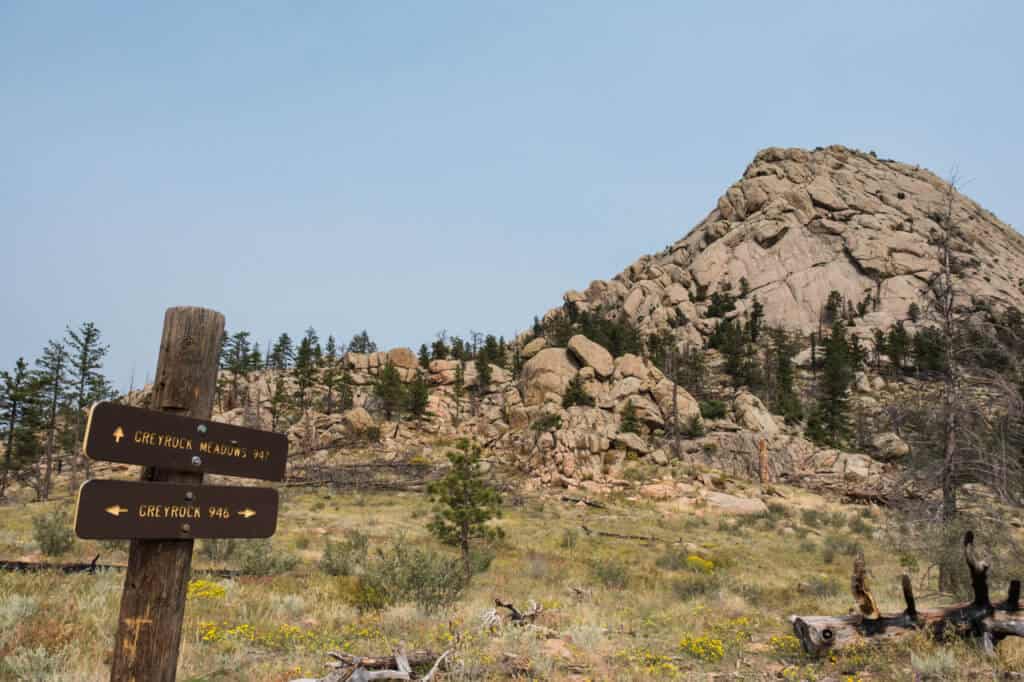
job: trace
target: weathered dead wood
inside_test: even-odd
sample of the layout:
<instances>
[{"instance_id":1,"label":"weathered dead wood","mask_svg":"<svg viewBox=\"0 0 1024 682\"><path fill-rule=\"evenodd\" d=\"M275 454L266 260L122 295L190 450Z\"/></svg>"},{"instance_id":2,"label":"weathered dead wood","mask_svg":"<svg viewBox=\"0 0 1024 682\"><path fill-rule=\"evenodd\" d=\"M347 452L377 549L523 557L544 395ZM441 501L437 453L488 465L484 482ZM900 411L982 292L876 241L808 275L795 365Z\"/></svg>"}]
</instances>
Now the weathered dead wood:
<instances>
[{"instance_id":1,"label":"weathered dead wood","mask_svg":"<svg viewBox=\"0 0 1024 682\"><path fill-rule=\"evenodd\" d=\"M807 654L820 657L828 652L874 641L899 639L923 631L941 641L950 635L977 640L986 652L993 653L996 645L1007 636L1024 637L1024 612L1020 607L1020 580L1011 581L1006 600L996 605L991 604L987 577L989 566L976 555L973 532L968 531L964 537L964 556L971 575L974 598L970 603L918 611L909 576L903 575L902 587L906 608L901 614L879 614L868 588L863 560L860 556L855 564L851 587L861 613L847 616L791 616L795 634Z\"/></svg>"},{"instance_id":2,"label":"weathered dead wood","mask_svg":"<svg viewBox=\"0 0 1024 682\"><path fill-rule=\"evenodd\" d=\"M667 540L651 536L628 534L623 534L611 532L592 529L585 525L581 525L581 529L588 535L595 535L603 537L608 537L618 539L637 540L647 542L658 542L671 544L676 541Z\"/></svg>"},{"instance_id":3,"label":"weathered dead wood","mask_svg":"<svg viewBox=\"0 0 1024 682\"><path fill-rule=\"evenodd\" d=\"M587 506L600 509L607 509L607 506L603 503L591 500L588 498L579 498L568 496L561 496L560 500L575 504L579 504L581 503Z\"/></svg>"},{"instance_id":4,"label":"weathered dead wood","mask_svg":"<svg viewBox=\"0 0 1024 682\"><path fill-rule=\"evenodd\" d=\"M309 678L296 679L291 682L368 682L372 680L417 680L421 682L428 682L433 679L441 665L452 651L448 649L439 656L432 652L424 650L418 650L407 652L400 648L391 656L377 656L361 657L346 653L328 652L328 655L339 662L331 664L337 668L324 677L315 679ZM413 675L413 666L431 664L431 668L422 678Z\"/></svg>"},{"instance_id":5,"label":"weathered dead wood","mask_svg":"<svg viewBox=\"0 0 1024 682\"><path fill-rule=\"evenodd\" d=\"M113 570L122 571L127 568L127 564L105 564L97 563L99 555L90 563L78 563L74 562L60 563L9 561L0 561L0 571L17 572L34 572L55 571L67 574L84 573L94 573L100 570L106 571ZM224 578L233 578L243 575L241 571L225 569L193 569L192 574L198 574Z\"/></svg>"}]
</instances>

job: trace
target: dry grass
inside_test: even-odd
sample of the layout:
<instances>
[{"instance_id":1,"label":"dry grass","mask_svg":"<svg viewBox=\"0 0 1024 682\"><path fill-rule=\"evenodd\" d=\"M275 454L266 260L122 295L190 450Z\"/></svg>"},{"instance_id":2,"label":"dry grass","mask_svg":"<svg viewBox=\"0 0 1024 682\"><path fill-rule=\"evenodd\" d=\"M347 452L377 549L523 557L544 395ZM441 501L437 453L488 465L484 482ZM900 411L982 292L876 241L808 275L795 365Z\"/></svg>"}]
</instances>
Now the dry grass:
<instances>
[{"instance_id":1,"label":"dry grass","mask_svg":"<svg viewBox=\"0 0 1024 682\"><path fill-rule=\"evenodd\" d=\"M821 511L811 515L791 506L777 506L764 518L723 519L664 509L642 500L616 499L607 510L570 506L552 497L527 498L521 506L507 508L501 523L507 536L489 570L477 576L463 598L445 613L428 615L407 604L363 616L345 602L352 578L321 574L317 564L326 542L356 528L369 536L371 553L403 533L409 542L434 546L424 529L429 509L424 497L410 493L333 494L328 491L288 489L282 494L282 515L274 547L298 556L298 565L281 575L195 582L186 612L179 680L282 680L324 674L327 650L380 655L403 641L408 648L456 649L448 680L505 679L526 661L534 679L646 680L703 678L709 672L732 673L742 679L909 679L914 670L947 679L966 679L984 672L1024 668L1024 649L1019 641L1003 643L998 661L986 661L969 645L942 646L923 640L845 654L826 661L805 661L790 635L789 614L844 614L852 606L848 590L851 547L858 542L865 552L881 610L901 610L898 559L887 552L880 514L865 516L801 493L790 499ZM97 575L0 574L0 680L105 680L123 573L108 572ZM479 623L496 596L524 605L532 599L546 607L541 624L560 633L566 647L556 647L535 632L509 627L487 632ZM0 506L0 557L33 555L31 516L54 505ZM79 540L65 560L125 561L123 548ZM697 545L699 549L590 536L578 531L582 523L600 530L647 535ZM196 567L233 565L233 559L212 561L197 552Z\"/></svg>"}]
</instances>

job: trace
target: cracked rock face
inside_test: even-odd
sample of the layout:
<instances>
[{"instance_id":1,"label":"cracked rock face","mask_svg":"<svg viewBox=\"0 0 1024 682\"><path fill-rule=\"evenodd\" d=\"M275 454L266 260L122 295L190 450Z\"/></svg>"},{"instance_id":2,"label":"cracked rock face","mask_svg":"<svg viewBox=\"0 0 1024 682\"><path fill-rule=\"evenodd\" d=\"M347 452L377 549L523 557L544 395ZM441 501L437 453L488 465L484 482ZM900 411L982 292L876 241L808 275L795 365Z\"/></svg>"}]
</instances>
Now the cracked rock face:
<instances>
[{"instance_id":1,"label":"cracked rock face","mask_svg":"<svg viewBox=\"0 0 1024 682\"><path fill-rule=\"evenodd\" d=\"M740 179L723 194L710 214L683 238L660 253L642 257L610 281L594 281L584 292L568 291L564 297L581 309L621 311L648 334L671 327L680 341L692 341L709 326L696 324L706 313L707 303L698 299L716 292L727 282L738 296L741 279L746 279L750 292L736 302L739 315L750 308L755 294L765 308L767 322L809 332L817 327L821 308L833 289L855 305L870 297L867 314L857 321L858 327L886 327L906 316L911 302L923 303L929 283L939 270L937 240L949 200L948 183L927 170L838 146L814 150L771 148L760 151ZM1024 237L971 200L954 191L952 198L954 269L963 307L971 307L984 301L995 306L1024 307Z\"/></svg>"}]
</instances>

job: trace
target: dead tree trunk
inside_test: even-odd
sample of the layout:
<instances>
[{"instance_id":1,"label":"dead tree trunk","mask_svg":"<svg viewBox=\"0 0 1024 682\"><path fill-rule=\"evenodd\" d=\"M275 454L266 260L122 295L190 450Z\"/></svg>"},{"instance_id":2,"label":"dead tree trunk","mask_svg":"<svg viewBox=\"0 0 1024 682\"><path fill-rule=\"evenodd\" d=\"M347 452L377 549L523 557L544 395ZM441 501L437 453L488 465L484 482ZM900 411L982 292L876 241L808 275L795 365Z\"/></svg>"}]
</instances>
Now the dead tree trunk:
<instances>
[{"instance_id":1,"label":"dead tree trunk","mask_svg":"<svg viewBox=\"0 0 1024 682\"><path fill-rule=\"evenodd\" d=\"M1011 580L1007 600L993 606L990 600L987 576L989 565L976 556L973 543L973 532L969 531L964 536L964 554L971 576L974 598L971 602L954 606L918 611L908 575L903 576L902 585L906 608L901 614L879 614L868 587L862 557L855 562L852 590L861 613L847 616L791 616L795 635L808 655L819 657L832 651L879 640L895 640L923 630L940 642L951 636L976 638L987 653L993 653L996 645L1007 636L1024 637L1024 611L1020 607L1020 580Z\"/></svg>"}]
</instances>

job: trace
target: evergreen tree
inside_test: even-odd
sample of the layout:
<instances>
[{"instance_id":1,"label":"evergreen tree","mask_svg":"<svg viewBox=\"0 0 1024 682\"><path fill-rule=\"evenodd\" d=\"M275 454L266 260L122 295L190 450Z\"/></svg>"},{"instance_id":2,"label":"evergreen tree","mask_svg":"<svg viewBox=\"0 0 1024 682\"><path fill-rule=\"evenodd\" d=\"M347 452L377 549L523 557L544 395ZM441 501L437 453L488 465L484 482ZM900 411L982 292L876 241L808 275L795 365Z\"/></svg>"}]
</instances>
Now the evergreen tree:
<instances>
[{"instance_id":1,"label":"evergreen tree","mask_svg":"<svg viewBox=\"0 0 1024 682\"><path fill-rule=\"evenodd\" d=\"M461 415L462 401L464 397L465 389L465 375L463 362L460 359L456 365L453 386L453 398L455 405L455 413L453 421L455 426L458 426L461 420Z\"/></svg>"},{"instance_id":2,"label":"evergreen tree","mask_svg":"<svg viewBox=\"0 0 1024 682\"><path fill-rule=\"evenodd\" d=\"M285 370L290 368L294 360L295 353L292 340L289 334L285 332L280 335L274 344L268 356L268 367L274 369L281 370Z\"/></svg>"},{"instance_id":3,"label":"evergreen tree","mask_svg":"<svg viewBox=\"0 0 1024 682\"><path fill-rule=\"evenodd\" d=\"M410 415L416 419L420 419L427 415L427 409L429 402L429 385L423 371L418 371L415 377L408 387L407 408Z\"/></svg>"},{"instance_id":4,"label":"evergreen tree","mask_svg":"<svg viewBox=\"0 0 1024 682\"><path fill-rule=\"evenodd\" d=\"M681 385L693 396L698 399L704 399L706 392L707 366L703 349L687 345L680 356L679 376Z\"/></svg>"},{"instance_id":5,"label":"evergreen tree","mask_svg":"<svg viewBox=\"0 0 1024 682\"><path fill-rule=\"evenodd\" d=\"M304 336L304 340L306 340L309 346L312 360L315 366L319 366L322 361L323 353L318 334L314 328L311 326L306 329Z\"/></svg>"},{"instance_id":6,"label":"evergreen tree","mask_svg":"<svg viewBox=\"0 0 1024 682\"><path fill-rule=\"evenodd\" d=\"M492 371L488 356L486 352L481 351L476 357L474 363L476 371L476 379L475 392L477 396L482 396L487 390L491 382L492 376Z\"/></svg>"},{"instance_id":7,"label":"evergreen tree","mask_svg":"<svg viewBox=\"0 0 1024 682\"><path fill-rule=\"evenodd\" d=\"M943 337L939 330L934 327L926 327L913 336L912 349L915 366L919 371L944 372L946 368L945 353L945 345Z\"/></svg>"},{"instance_id":8,"label":"evergreen tree","mask_svg":"<svg viewBox=\"0 0 1024 682\"><path fill-rule=\"evenodd\" d=\"M396 368L389 360L379 371L373 390L387 419L391 420L395 414L400 412L402 408L406 403L406 389Z\"/></svg>"},{"instance_id":9,"label":"evergreen tree","mask_svg":"<svg viewBox=\"0 0 1024 682\"><path fill-rule=\"evenodd\" d=\"M26 418L32 411L30 404L34 396L35 389L28 365L23 358L19 358L15 364L13 372L0 371L0 437L4 444L4 457L0 473L0 498L4 495L10 475L20 467L21 456L20 447L23 443Z\"/></svg>"},{"instance_id":10,"label":"evergreen tree","mask_svg":"<svg viewBox=\"0 0 1024 682\"><path fill-rule=\"evenodd\" d=\"M822 369L822 380L817 407L808 424L808 433L814 441L835 447L841 447L850 435L849 410L847 404L849 388L853 381L854 369L850 349L841 320L837 320L832 327L831 332L824 342L824 355Z\"/></svg>"},{"instance_id":11,"label":"evergreen tree","mask_svg":"<svg viewBox=\"0 0 1024 682\"><path fill-rule=\"evenodd\" d=\"M765 316L764 311L764 307L755 294L753 299L748 326L748 335L751 342L756 343L759 339Z\"/></svg>"},{"instance_id":12,"label":"evergreen tree","mask_svg":"<svg viewBox=\"0 0 1024 682\"><path fill-rule=\"evenodd\" d=\"M451 357L456 360L465 361L469 359L471 355L466 343L458 336L453 336L451 339Z\"/></svg>"},{"instance_id":13,"label":"evergreen tree","mask_svg":"<svg viewBox=\"0 0 1024 682\"><path fill-rule=\"evenodd\" d=\"M230 384L231 388L229 409L235 407L239 401L238 392L239 378L247 377L252 368L252 351L249 341L250 332L240 331L228 337L221 354L221 368L231 373Z\"/></svg>"},{"instance_id":14,"label":"evergreen tree","mask_svg":"<svg viewBox=\"0 0 1024 682\"><path fill-rule=\"evenodd\" d=\"M425 343L420 345L418 356L418 363L422 369L429 369L429 364L431 359L428 348Z\"/></svg>"},{"instance_id":15,"label":"evergreen tree","mask_svg":"<svg viewBox=\"0 0 1024 682\"><path fill-rule=\"evenodd\" d=\"M836 290L832 290L829 294L822 314L824 323L830 326L834 324L837 320L840 320L843 312L843 296Z\"/></svg>"},{"instance_id":16,"label":"evergreen tree","mask_svg":"<svg viewBox=\"0 0 1024 682\"><path fill-rule=\"evenodd\" d=\"M286 414L289 406L289 399L285 379L283 374L279 373L275 376L274 383L274 387L270 397L270 402L269 409L272 421L271 430L277 431L280 424L287 428Z\"/></svg>"},{"instance_id":17,"label":"evergreen tree","mask_svg":"<svg viewBox=\"0 0 1024 682\"><path fill-rule=\"evenodd\" d=\"M909 305L907 314L909 319L914 323L918 322L920 318L921 311L920 306L915 302L913 302Z\"/></svg>"},{"instance_id":18,"label":"evergreen tree","mask_svg":"<svg viewBox=\"0 0 1024 682\"><path fill-rule=\"evenodd\" d=\"M338 409L341 411L346 411L354 407L354 396L352 386L352 380L350 375L347 370L343 370L337 383L338 401Z\"/></svg>"},{"instance_id":19,"label":"evergreen tree","mask_svg":"<svg viewBox=\"0 0 1024 682\"><path fill-rule=\"evenodd\" d=\"M567 409L575 405L584 406L594 406L594 399L584 390L583 381L578 373L570 380L563 397L562 406Z\"/></svg>"},{"instance_id":20,"label":"evergreen tree","mask_svg":"<svg viewBox=\"0 0 1024 682\"><path fill-rule=\"evenodd\" d=\"M295 399L300 410L304 413L308 406L309 394L317 379L317 368L316 347L313 339L308 333L300 342L295 358L293 374L296 385Z\"/></svg>"},{"instance_id":21,"label":"evergreen tree","mask_svg":"<svg viewBox=\"0 0 1024 682\"><path fill-rule=\"evenodd\" d=\"M750 287L748 279L745 277L741 277L739 281L740 287L740 297L746 297L750 291Z\"/></svg>"},{"instance_id":22,"label":"evergreen tree","mask_svg":"<svg viewBox=\"0 0 1024 682\"><path fill-rule=\"evenodd\" d=\"M324 390L324 409L326 414L332 414L334 407L334 395L338 387L339 380L342 374L337 344L334 336L329 334L325 347L321 363L320 384Z\"/></svg>"},{"instance_id":23,"label":"evergreen tree","mask_svg":"<svg viewBox=\"0 0 1024 682\"><path fill-rule=\"evenodd\" d=\"M490 541L503 536L501 529L488 525L491 520L501 516L499 492L485 480L480 471L480 447L463 439L454 451L447 453L451 467L443 478L429 486L428 493L435 506L434 516L428 525L429 531L443 543L457 547L462 555L463 566L467 580L471 573L471 553L473 544L479 541Z\"/></svg>"},{"instance_id":24,"label":"evergreen tree","mask_svg":"<svg viewBox=\"0 0 1024 682\"><path fill-rule=\"evenodd\" d=\"M889 358L895 374L903 371L906 357L910 349L910 339L906 330L901 322L897 322L890 330L885 344L888 351Z\"/></svg>"},{"instance_id":25,"label":"evergreen tree","mask_svg":"<svg viewBox=\"0 0 1024 682\"><path fill-rule=\"evenodd\" d=\"M255 342L249 356L249 365L250 371L258 371L263 365L263 359L259 343Z\"/></svg>"},{"instance_id":26,"label":"evergreen tree","mask_svg":"<svg viewBox=\"0 0 1024 682\"><path fill-rule=\"evenodd\" d=\"M104 359L110 347L102 343L100 330L91 322L85 322L76 330L67 327L65 342L70 357L69 370L69 378L71 385L72 405L76 412L75 425L75 442L81 442L84 429L85 410L91 403L108 396L102 394L107 383L100 372ZM90 468L87 460L85 466L87 476Z\"/></svg>"},{"instance_id":27,"label":"evergreen tree","mask_svg":"<svg viewBox=\"0 0 1024 682\"><path fill-rule=\"evenodd\" d=\"M66 410L69 387L68 372L69 357L65 346L59 341L50 340L44 349L41 357L36 360L36 377L44 408L44 427L46 431L44 471L40 481L40 499L48 499L51 485L55 449L63 439L59 437L58 431L60 427L59 418Z\"/></svg>"},{"instance_id":28,"label":"evergreen tree","mask_svg":"<svg viewBox=\"0 0 1024 682\"><path fill-rule=\"evenodd\" d=\"M772 354L774 378L774 388L771 401L776 412L782 414L788 423L798 422L802 417L802 406L796 390L794 359L799 349L796 339L782 328L778 328L771 331L772 343Z\"/></svg>"},{"instance_id":29,"label":"evergreen tree","mask_svg":"<svg viewBox=\"0 0 1024 682\"><path fill-rule=\"evenodd\" d=\"M445 340L445 337L441 336L432 343L431 350L431 359L438 360L444 360L449 358L450 350Z\"/></svg>"},{"instance_id":30,"label":"evergreen tree","mask_svg":"<svg viewBox=\"0 0 1024 682\"><path fill-rule=\"evenodd\" d=\"M631 399L626 404L622 412L619 431L623 433L639 433L640 429L640 424L637 416L636 409Z\"/></svg>"},{"instance_id":31,"label":"evergreen tree","mask_svg":"<svg viewBox=\"0 0 1024 682\"><path fill-rule=\"evenodd\" d=\"M349 344L348 348L349 352L367 354L377 352L378 348L376 343L372 340L365 329L359 333L355 334Z\"/></svg>"}]
</instances>

